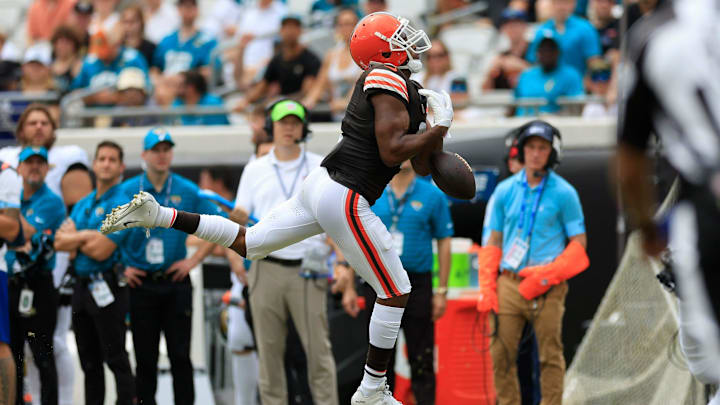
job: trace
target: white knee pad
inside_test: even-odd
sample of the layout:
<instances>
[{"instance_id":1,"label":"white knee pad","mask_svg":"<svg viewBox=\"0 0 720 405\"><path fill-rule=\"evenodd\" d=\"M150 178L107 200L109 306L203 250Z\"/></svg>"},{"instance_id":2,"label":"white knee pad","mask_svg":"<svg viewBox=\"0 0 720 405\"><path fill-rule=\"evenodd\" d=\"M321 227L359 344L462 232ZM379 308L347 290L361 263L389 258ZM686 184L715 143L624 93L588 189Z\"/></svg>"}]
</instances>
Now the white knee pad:
<instances>
[{"instance_id":1,"label":"white knee pad","mask_svg":"<svg viewBox=\"0 0 720 405\"><path fill-rule=\"evenodd\" d=\"M392 349L395 345L401 324L402 317L404 312L404 308L392 307L376 303L372 312L369 329L370 343L374 346L383 349Z\"/></svg>"}]
</instances>

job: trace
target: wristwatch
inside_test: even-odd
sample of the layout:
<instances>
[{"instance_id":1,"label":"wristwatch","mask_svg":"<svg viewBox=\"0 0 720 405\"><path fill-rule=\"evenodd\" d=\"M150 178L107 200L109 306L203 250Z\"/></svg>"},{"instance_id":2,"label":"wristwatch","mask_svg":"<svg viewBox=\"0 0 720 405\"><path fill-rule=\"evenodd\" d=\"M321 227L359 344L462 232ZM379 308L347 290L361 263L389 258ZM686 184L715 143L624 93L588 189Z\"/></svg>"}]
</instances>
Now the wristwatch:
<instances>
[{"instance_id":1,"label":"wristwatch","mask_svg":"<svg viewBox=\"0 0 720 405\"><path fill-rule=\"evenodd\" d=\"M435 289L435 293L438 294L442 294L443 296L447 296L448 291L448 287L438 287Z\"/></svg>"}]
</instances>

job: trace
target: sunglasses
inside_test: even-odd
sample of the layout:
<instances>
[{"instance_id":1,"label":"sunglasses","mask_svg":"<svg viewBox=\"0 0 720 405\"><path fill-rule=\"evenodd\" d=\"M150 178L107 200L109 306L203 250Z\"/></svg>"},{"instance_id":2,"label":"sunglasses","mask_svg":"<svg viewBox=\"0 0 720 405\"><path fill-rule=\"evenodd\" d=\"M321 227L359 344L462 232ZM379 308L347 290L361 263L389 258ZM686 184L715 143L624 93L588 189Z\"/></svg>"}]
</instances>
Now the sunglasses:
<instances>
[{"instance_id":1,"label":"sunglasses","mask_svg":"<svg viewBox=\"0 0 720 405\"><path fill-rule=\"evenodd\" d=\"M437 58L443 58L448 56L448 53L446 52L442 52L444 53L429 53L427 56L428 59Z\"/></svg>"}]
</instances>

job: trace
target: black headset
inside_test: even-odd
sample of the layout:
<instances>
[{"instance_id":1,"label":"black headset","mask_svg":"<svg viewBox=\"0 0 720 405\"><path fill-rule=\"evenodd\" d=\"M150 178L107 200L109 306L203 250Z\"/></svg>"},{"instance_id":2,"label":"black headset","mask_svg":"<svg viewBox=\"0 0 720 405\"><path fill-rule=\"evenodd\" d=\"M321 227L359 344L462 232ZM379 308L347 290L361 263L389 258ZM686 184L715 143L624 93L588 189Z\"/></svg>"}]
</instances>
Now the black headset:
<instances>
[{"instance_id":1,"label":"black headset","mask_svg":"<svg viewBox=\"0 0 720 405\"><path fill-rule=\"evenodd\" d=\"M270 141L274 140L273 139L273 122L271 116L271 114L276 105L282 102L290 101L298 105L303 109L304 113L304 119L302 119L303 127L302 137L298 142L302 142L306 141L312 132L309 128L309 120L308 122L309 113L307 109L304 105L297 101L289 98L282 98L268 105L265 111L266 119L264 129L268 136Z\"/></svg>"},{"instance_id":2,"label":"black headset","mask_svg":"<svg viewBox=\"0 0 720 405\"><path fill-rule=\"evenodd\" d=\"M553 169L561 162L562 156L562 140L560 132L557 128L545 121L541 120L533 120L518 128L517 142L518 154L518 160L522 163L524 163L524 144L531 136L540 136L537 131L550 132L552 135L552 150L545 168L548 169Z\"/></svg>"}]
</instances>

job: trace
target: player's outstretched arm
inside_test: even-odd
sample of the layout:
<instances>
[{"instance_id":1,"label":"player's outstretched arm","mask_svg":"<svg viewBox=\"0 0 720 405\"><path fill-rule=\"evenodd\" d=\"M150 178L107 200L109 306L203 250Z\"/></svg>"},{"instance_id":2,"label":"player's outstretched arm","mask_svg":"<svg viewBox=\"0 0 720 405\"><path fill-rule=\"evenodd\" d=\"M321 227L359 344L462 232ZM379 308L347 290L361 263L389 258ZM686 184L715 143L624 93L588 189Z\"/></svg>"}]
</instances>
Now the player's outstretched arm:
<instances>
[{"instance_id":1,"label":"player's outstretched arm","mask_svg":"<svg viewBox=\"0 0 720 405\"><path fill-rule=\"evenodd\" d=\"M423 133L408 135L409 117L406 107L398 98L387 94L378 94L373 96L371 100L375 111L375 132L381 158L384 164L389 167L396 166L417 154L428 145L440 141L447 132L447 127L435 126Z\"/></svg>"}]
</instances>

